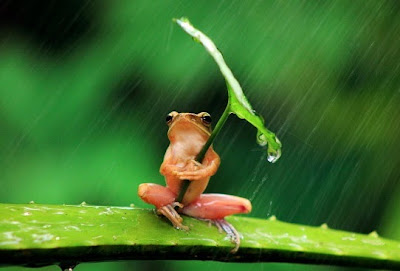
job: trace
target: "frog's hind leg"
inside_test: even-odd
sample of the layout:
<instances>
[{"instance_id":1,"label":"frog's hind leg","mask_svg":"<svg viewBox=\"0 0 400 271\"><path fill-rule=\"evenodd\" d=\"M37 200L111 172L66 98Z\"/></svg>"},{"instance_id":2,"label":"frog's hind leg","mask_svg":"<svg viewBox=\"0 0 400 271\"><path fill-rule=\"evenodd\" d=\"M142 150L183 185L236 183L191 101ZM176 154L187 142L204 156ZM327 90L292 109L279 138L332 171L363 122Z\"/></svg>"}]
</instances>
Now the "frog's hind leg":
<instances>
[{"instance_id":1,"label":"frog's hind leg","mask_svg":"<svg viewBox=\"0 0 400 271\"><path fill-rule=\"evenodd\" d=\"M183 219L181 217L174 208L177 207L182 208L183 206L179 203L175 202L176 194L166 187L157 184L147 183L143 184L139 185L138 192L139 197L144 201L155 206L157 214L165 216L172 223L174 227L179 229L188 230L188 227L182 224Z\"/></svg>"},{"instance_id":2,"label":"frog's hind leg","mask_svg":"<svg viewBox=\"0 0 400 271\"><path fill-rule=\"evenodd\" d=\"M250 201L244 198L239 197L230 195L220 194L202 194L195 200L189 204L184 207L181 212L187 215L198 218L207 219L213 220L222 219L227 216L235 214L245 213L249 213L252 208Z\"/></svg>"},{"instance_id":3,"label":"frog's hind leg","mask_svg":"<svg viewBox=\"0 0 400 271\"><path fill-rule=\"evenodd\" d=\"M176 194L166 187L157 184L149 183L144 183L139 185L138 190L138 194L141 199L145 202L153 205L157 208L159 208L172 203L175 201L176 195Z\"/></svg>"},{"instance_id":4,"label":"frog's hind leg","mask_svg":"<svg viewBox=\"0 0 400 271\"><path fill-rule=\"evenodd\" d=\"M181 212L187 215L212 222L218 228L220 232L224 231L230 239L235 245L235 248L230 252L235 253L239 249L240 243L240 235L234 227L223 218L232 214L245 213L249 213L252 208L250 201L244 198L229 195L219 194L202 194L198 199L183 208Z\"/></svg>"}]
</instances>

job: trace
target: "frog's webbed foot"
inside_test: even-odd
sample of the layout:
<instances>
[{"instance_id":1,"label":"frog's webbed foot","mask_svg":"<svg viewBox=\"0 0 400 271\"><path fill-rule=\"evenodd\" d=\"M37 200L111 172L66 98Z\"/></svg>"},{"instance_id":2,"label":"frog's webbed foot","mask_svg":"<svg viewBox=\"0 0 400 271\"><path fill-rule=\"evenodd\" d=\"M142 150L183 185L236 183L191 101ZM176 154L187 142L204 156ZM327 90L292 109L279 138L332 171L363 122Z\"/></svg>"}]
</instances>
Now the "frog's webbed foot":
<instances>
[{"instance_id":1,"label":"frog's webbed foot","mask_svg":"<svg viewBox=\"0 0 400 271\"><path fill-rule=\"evenodd\" d=\"M183 219L182 218L177 212L175 209L175 207L183 208L183 205L178 202L174 202L172 203L164 206L157 209L156 212L158 215L162 215L166 217L173 225L175 228L185 230L186 232L190 228L182 224Z\"/></svg>"},{"instance_id":2,"label":"frog's webbed foot","mask_svg":"<svg viewBox=\"0 0 400 271\"><path fill-rule=\"evenodd\" d=\"M220 233L226 232L227 236L231 241L231 242L235 244L235 246L231 251L231 253L235 253L238 251L240 244L240 236L237 230L228 222L224 219L218 219L214 220L210 220L218 229Z\"/></svg>"}]
</instances>

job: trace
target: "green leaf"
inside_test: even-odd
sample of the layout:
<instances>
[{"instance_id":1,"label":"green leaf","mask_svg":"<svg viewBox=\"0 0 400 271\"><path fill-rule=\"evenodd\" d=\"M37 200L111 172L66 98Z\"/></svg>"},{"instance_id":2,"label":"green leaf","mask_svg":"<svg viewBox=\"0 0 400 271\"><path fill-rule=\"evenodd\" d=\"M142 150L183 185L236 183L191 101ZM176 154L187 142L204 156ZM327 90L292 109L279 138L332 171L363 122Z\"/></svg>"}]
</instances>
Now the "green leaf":
<instances>
[{"instance_id":1,"label":"green leaf","mask_svg":"<svg viewBox=\"0 0 400 271\"><path fill-rule=\"evenodd\" d=\"M257 143L263 146L268 145L267 151L268 153L268 161L273 163L277 161L281 155L281 143L274 133L268 130L264 125L264 120L255 112L245 96L239 83L234 76L232 72L225 62L221 53L217 48L211 39L199 30L193 27L187 18L184 17L174 20L183 30L193 37L194 41L201 43L207 51L214 59L226 81L229 99L228 104L228 111L237 115L238 117L246 120L258 129L257 134Z\"/></svg>"},{"instance_id":2,"label":"green leaf","mask_svg":"<svg viewBox=\"0 0 400 271\"><path fill-rule=\"evenodd\" d=\"M279 221L272 217L268 220L233 216L226 218L242 235L241 246L236 254L229 253L234 245L213 226L209 227L208 223L184 216L184 223L190 227L190 231L175 230L167 220L156 215L152 210L127 207L53 205L31 204L0 204L0 265L42 266L56 264L66 265L84 262L146 259L157 260L167 259L224 261L237 262L279 262L344 265L349 266L400 270L400 243L382 238L375 233L365 235L329 229L326 225L314 227L292 224Z\"/></svg>"}]
</instances>

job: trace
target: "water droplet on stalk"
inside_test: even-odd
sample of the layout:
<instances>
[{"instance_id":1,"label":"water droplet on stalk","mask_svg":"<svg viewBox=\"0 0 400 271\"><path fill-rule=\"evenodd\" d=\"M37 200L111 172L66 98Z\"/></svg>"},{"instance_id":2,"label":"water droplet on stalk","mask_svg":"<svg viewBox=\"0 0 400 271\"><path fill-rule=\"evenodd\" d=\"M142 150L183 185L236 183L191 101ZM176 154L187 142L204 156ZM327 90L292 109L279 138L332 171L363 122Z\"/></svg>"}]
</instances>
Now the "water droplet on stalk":
<instances>
[{"instance_id":1,"label":"water droplet on stalk","mask_svg":"<svg viewBox=\"0 0 400 271\"><path fill-rule=\"evenodd\" d=\"M60 263L59 266L62 271L73 271L77 264L70 264Z\"/></svg>"},{"instance_id":2,"label":"water droplet on stalk","mask_svg":"<svg viewBox=\"0 0 400 271\"><path fill-rule=\"evenodd\" d=\"M266 136L259 130L258 129L257 136L257 142L260 146L264 146L268 145L267 158L268 162L273 163L274 163L280 158L281 154L281 150L280 148L281 144L279 140L279 139L274 136L273 138L275 141L277 146L273 147L272 148L271 143L268 143L268 140Z\"/></svg>"},{"instance_id":3,"label":"water droplet on stalk","mask_svg":"<svg viewBox=\"0 0 400 271\"><path fill-rule=\"evenodd\" d=\"M323 229L328 229L329 228L327 224L328 223L323 223L320 227Z\"/></svg>"},{"instance_id":4,"label":"water droplet on stalk","mask_svg":"<svg viewBox=\"0 0 400 271\"><path fill-rule=\"evenodd\" d=\"M379 237L378 233L375 231L373 231L367 235L371 236L369 237L375 237L375 238Z\"/></svg>"}]
</instances>

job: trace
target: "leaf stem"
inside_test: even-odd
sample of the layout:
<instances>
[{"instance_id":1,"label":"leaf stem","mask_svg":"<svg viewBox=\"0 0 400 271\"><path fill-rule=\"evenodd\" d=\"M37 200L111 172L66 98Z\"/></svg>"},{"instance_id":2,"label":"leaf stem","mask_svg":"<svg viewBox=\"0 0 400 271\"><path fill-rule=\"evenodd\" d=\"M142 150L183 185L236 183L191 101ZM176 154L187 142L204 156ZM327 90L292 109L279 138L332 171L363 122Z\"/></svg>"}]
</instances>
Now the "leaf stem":
<instances>
[{"instance_id":1,"label":"leaf stem","mask_svg":"<svg viewBox=\"0 0 400 271\"><path fill-rule=\"evenodd\" d=\"M202 162L207 151L212 144L216 136L218 135L229 116L231 112L230 108L230 104L229 101L222 115L219 119L216 125L209 138L199 153L196 157L195 160L199 162ZM177 199L178 202L182 202L184 196L189 186L190 182L190 180L184 180L181 188L180 193Z\"/></svg>"},{"instance_id":2,"label":"leaf stem","mask_svg":"<svg viewBox=\"0 0 400 271\"><path fill-rule=\"evenodd\" d=\"M231 112L230 108L230 104L228 103L222 115L218 121L214 129L206 143L203 147L199 154L196 157L196 161L202 162L207 151L212 144L214 139L218 135L226 121L229 116Z\"/></svg>"}]
</instances>

